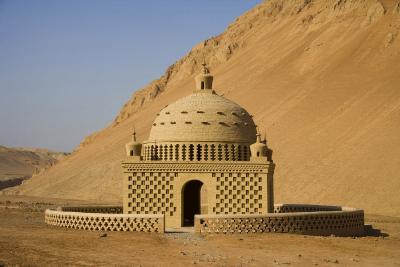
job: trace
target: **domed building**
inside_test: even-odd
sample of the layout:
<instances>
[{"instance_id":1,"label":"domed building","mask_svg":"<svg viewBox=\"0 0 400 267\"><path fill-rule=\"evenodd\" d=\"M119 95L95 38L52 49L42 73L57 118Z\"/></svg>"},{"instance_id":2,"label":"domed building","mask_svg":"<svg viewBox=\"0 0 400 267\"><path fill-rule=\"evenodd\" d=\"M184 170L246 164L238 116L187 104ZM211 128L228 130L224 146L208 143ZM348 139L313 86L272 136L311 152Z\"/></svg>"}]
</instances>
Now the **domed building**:
<instances>
[{"instance_id":1,"label":"domed building","mask_svg":"<svg viewBox=\"0 0 400 267\"><path fill-rule=\"evenodd\" d=\"M204 234L267 233L295 233L313 235L364 236L364 210L347 207L303 204L274 204L273 189L273 177L275 165L272 160L272 152L267 146L265 138L262 139L250 114L237 104L215 93L212 86L213 78L204 64L202 73L196 77L196 88L192 94L173 103L160 111L153 123L148 140L141 143L137 141L135 131L131 141L126 146L126 158L122 161L123 177L123 206L68 206L45 210L45 222L50 225L78 229L105 231L124 231L157 232L162 233L186 226L194 226L194 232Z\"/></svg>"},{"instance_id":2,"label":"domed building","mask_svg":"<svg viewBox=\"0 0 400 267\"><path fill-rule=\"evenodd\" d=\"M274 164L272 160L272 152L267 146L265 140L262 141L252 117L246 110L239 105L217 94L213 89L213 77L205 65L203 65L203 72L195 77L196 87L193 93L163 108L157 115L152 126L148 140L141 143L136 142L135 133L132 141L126 145L127 158L122 162L124 173L123 210L125 214L165 214L165 227L176 228L194 225L194 214L263 214L272 213L274 209L273 190L273 180Z\"/></svg>"}]
</instances>

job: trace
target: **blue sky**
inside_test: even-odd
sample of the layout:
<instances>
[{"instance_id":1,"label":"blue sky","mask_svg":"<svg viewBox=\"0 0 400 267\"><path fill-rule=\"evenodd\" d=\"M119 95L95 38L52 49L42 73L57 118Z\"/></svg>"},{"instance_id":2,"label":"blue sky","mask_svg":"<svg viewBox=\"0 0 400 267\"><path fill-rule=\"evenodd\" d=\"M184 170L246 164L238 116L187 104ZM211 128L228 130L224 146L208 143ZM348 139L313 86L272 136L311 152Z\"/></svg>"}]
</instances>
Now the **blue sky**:
<instances>
[{"instance_id":1,"label":"blue sky","mask_svg":"<svg viewBox=\"0 0 400 267\"><path fill-rule=\"evenodd\" d=\"M151 0L135 1L111 0L107 1L95 0L0 0L0 145L44 147L56 150L71 151L86 135L103 128L110 123L133 92L164 73L166 68L188 52L195 45L205 39L220 33L237 17L257 4L261 0L206 0L198 1L176 0L160 1Z\"/></svg>"}]
</instances>

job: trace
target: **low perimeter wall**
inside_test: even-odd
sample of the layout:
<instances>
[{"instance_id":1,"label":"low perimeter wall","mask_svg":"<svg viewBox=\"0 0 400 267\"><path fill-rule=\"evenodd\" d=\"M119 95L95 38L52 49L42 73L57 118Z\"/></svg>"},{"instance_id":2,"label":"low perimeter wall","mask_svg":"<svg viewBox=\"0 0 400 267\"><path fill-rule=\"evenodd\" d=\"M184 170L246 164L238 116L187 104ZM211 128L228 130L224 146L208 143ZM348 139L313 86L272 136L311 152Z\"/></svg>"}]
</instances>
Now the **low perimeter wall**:
<instances>
[{"instance_id":1,"label":"low perimeter wall","mask_svg":"<svg viewBox=\"0 0 400 267\"><path fill-rule=\"evenodd\" d=\"M314 208L329 209L327 211L300 212L296 210L302 210L301 205L294 205L295 207L290 207L291 213L272 213L260 215L195 215L195 231L204 234L223 234L246 233L263 233L267 232L284 233L292 233L308 235L315 235L356 236L360 236L364 235L364 211L353 208L309 205L304 205L306 209ZM286 209L292 205L284 205Z\"/></svg>"},{"instance_id":2,"label":"low perimeter wall","mask_svg":"<svg viewBox=\"0 0 400 267\"><path fill-rule=\"evenodd\" d=\"M59 210L51 210L47 209L45 212L45 223L50 225L69 228L87 230L110 231L127 231L150 232L164 233L164 215L150 215L128 214L113 214L111 211L102 213L72 212Z\"/></svg>"},{"instance_id":3,"label":"low perimeter wall","mask_svg":"<svg viewBox=\"0 0 400 267\"><path fill-rule=\"evenodd\" d=\"M251 214L235 215L195 215L195 231L204 234L263 233L269 232L276 233L294 233L308 235L364 236L364 214L363 210L345 207L335 206L291 204L276 204L274 208L274 213L270 213L258 215ZM45 223L55 226L77 229L107 231L127 231L152 232L165 233L165 228L164 215L156 215L122 214L122 207L116 206L78 206L74 207L61 207L56 210L45 210Z\"/></svg>"}]
</instances>

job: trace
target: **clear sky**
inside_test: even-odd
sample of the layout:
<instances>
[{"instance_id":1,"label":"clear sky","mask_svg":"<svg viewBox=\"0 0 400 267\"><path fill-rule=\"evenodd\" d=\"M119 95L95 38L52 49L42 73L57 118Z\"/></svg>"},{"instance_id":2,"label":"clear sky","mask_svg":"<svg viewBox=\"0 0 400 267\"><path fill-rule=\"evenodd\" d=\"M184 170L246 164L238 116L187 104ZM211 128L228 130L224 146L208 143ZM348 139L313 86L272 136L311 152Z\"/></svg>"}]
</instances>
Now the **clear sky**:
<instances>
[{"instance_id":1,"label":"clear sky","mask_svg":"<svg viewBox=\"0 0 400 267\"><path fill-rule=\"evenodd\" d=\"M133 92L162 75L167 67L183 56L195 45L205 39L220 33L237 17L257 4L261 0L157 0L106 0L37 0L33 1L17 0L0 0L0 145L42 147L63 151L71 151L87 135L108 125L114 118Z\"/></svg>"}]
</instances>

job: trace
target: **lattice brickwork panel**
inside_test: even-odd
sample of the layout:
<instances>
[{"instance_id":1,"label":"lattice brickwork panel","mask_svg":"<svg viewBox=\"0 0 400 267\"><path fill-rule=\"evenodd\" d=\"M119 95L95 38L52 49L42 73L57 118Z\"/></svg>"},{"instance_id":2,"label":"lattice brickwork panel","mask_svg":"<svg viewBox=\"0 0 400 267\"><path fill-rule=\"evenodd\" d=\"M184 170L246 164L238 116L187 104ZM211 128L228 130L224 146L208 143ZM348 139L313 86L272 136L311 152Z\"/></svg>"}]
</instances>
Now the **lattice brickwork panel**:
<instances>
[{"instance_id":1,"label":"lattice brickwork panel","mask_svg":"<svg viewBox=\"0 0 400 267\"><path fill-rule=\"evenodd\" d=\"M342 207L338 206L333 206L315 205L295 204L277 204L275 205L274 206L274 213L280 213L301 212L308 212L327 211L340 211Z\"/></svg>"},{"instance_id":2,"label":"lattice brickwork panel","mask_svg":"<svg viewBox=\"0 0 400 267\"><path fill-rule=\"evenodd\" d=\"M122 206L89 206L91 207L83 206L68 206L64 207L59 208L63 211L77 212L92 213L102 213L119 214L123 213L123 209Z\"/></svg>"},{"instance_id":3,"label":"lattice brickwork panel","mask_svg":"<svg viewBox=\"0 0 400 267\"><path fill-rule=\"evenodd\" d=\"M223 233L227 234L240 233L261 233L266 232L289 233L296 233L314 235L324 235L353 236L363 235L364 227L364 216L363 211L359 211L349 212L338 211L328 212L315 212L308 214L303 213L296 215L296 213L288 214L279 216L278 214L272 215L261 215L253 216L249 215L240 217L236 217L227 215L215 216L208 216L206 215L196 216L195 227L197 232L206 233Z\"/></svg>"},{"instance_id":4,"label":"lattice brickwork panel","mask_svg":"<svg viewBox=\"0 0 400 267\"><path fill-rule=\"evenodd\" d=\"M158 173L154 172L133 172L128 178L128 213L141 214L165 214L169 216L173 216L177 209L177 208L174 202L174 180L176 175L175 173L163 172Z\"/></svg>"},{"instance_id":5,"label":"lattice brickwork panel","mask_svg":"<svg viewBox=\"0 0 400 267\"><path fill-rule=\"evenodd\" d=\"M164 215L150 215L144 216L120 214L96 214L73 212L69 212L46 210L45 213L45 223L50 225L69 228L86 230L101 231L127 231L150 232L155 232L164 233Z\"/></svg>"},{"instance_id":6,"label":"lattice brickwork panel","mask_svg":"<svg viewBox=\"0 0 400 267\"><path fill-rule=\"evenodd\" d=\"M218 214L255 214L262 213L262 210L268 208L263 206L263 199L267 197L262 195L263 186L264 186L262 177L255 173L214 173L213 175L216 180L216 202L213 208L213 213Z\"/></svg>"}]
</instances>

